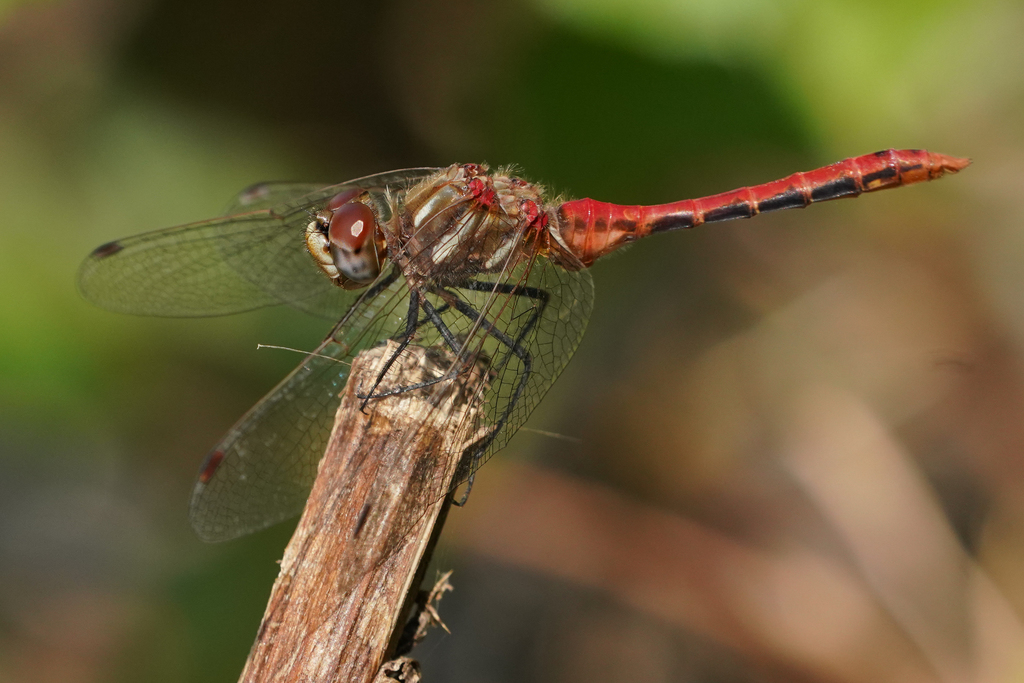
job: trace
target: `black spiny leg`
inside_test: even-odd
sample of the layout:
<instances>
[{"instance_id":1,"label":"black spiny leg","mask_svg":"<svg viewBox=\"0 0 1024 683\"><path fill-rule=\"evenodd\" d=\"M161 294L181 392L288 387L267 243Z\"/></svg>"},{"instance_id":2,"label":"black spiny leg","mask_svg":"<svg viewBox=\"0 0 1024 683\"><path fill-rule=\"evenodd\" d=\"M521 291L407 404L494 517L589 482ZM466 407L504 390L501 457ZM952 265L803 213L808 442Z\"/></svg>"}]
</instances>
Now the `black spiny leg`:
<instances>
[{"instance_id":1,"label":"black spiny leg","mask_svg":"<svg viewBox=\"0 0 1024 683\"><path fill-rule=\"evenodd\" d=\"M529 286L514 285L506 283L499 283L483 282L475 280L469 280L454 286L455 288L481 292L490 292L507 295L527 297L539 302L539 306L534 309L528 322L523 327L516 339L516 344L520 344L532 330L541 317L550 299L549 293L545 290ZM504 365L508 358L500 364Z\"/></svg>"},{"instance_id":2,"label":"black spiny leg","mask_svg":"<svg viewBox=\"0 0 1024 683\"><path fill-rule=\"evenodd\" d=\"M523 347L522 342L535 328L550 300L549 292L529 286L467 280L452 287L477 292L526 297L538 302L531 312L529 319L513 339L456 293L446 288L436 287L429 290L446 303L438 308L415 290L410 297L410 307L404 335L399 348L388 361L367 395L356 394L364 400L363 408L370 399L382 398L418 389L454 378L459 374L461 364L456 361L450 371L435 379L378 393L374 392L399 355L408 345L419 328L428 323L435 327L445 343L459 358L466 351L441 317L441 313L453 309L477 325L489 336L509 350L504 358L492 367L503 368L512 356L519 358L523 365L521 377L506 407L491 431L477 444L467 466L469 472L466 491L455 504L462 505L466 502L472 487L478 462L506 423L525 390L532 372L533 358ZM424 317L419 319L418 308L423 308Z\"/></svg>"},{"instance_id":3,"label":"black spiny leg","mask_svg":"<svg viewBox=\"0 0 1024 683\"><path fill-rule=\"evenodd\" d=\"M418 313L421 297L417 289L410 288L410 301L409 310L406 322L406 328L399 346L386 362L376 378L369 392L365 395L357 391L356 396L363 400L359 410L365 413L365 409L370 399L390 394L386 393L374 395L376 389L392 366L411 341L418 327Z\"/></svg>"},{"instance_id":4,"label":"black spiny leg","mask_svg":"<svg viewBox=\"0 0 1024 683\"><path fill-rule=\"evenodd\" d=\"M440 308L435 308L426 298L422 298L421 305L425 314L425 318L424 323L428 322L432 323L442 337L448 347L458 356L461 351L461 346L455 336L441 318L439 314L445 311L450 307L447 303Z\"/></svg>"},{"instance_id":5,"label":"black spiny leg","mask_svg":"<svg viewBox=\"0 0 1024 683\"><path fill-rule=\"evenodd\" d=\"M514 354L523 364L523 370L519 382L504 411L489 434L477 444L468 464L469 474L466 491L455 504L460 506L465 504L471 491L478 462L506 423L524 391L532 371L532 356L522 347L521 343L537 324L550 298L547 292L538 288L500 283L490 283L471 280L460 284L456 287L473 291L489 292L517 296L525 296L539 302L528 321L514 340L498 328L483 315L453 292L439 288L431 291L440 297L453 308L483 328L486 333L510 350L504 359L496 367L503 367Z\"/></svg>"},{"instance_id":6,"label":"black spiny leg","mask_svg":"<svg viewBox=\"0 0 1024 683\"><path fill-rule=\"evenodd\" d=\"M455 336L441 318L439 314L446 311L451 307L447 304L436 309L426 298L420 297L419 302L425 313L425 317L414 325L415 330L429 322L438 330L447 345L457 356L461 356L462 350ZM382 398L400 394L430 386L456 377L459 373L459 364L457 361L448 372L441 376L433 379L392 389L382 392L365 396L357 393L358 397L368 400L372 398ZM397 352L389 360L384 371L385 373L397 357ZM383 377L383 372L378 378L374 388L379 384ZM400 352L409 343L405 341L399 351ZM411 310L410 316L414 314Z\"/></svg>"},{"instance_id":7,"label":"black spiny leg","mask_svg":"<svg viewBox=\"0 0 1024 683\"><path fill-rule=\"evenodd\" d=\"M532 366L531 360L521 346L521 342L534 328L549 300L549 294L545 291L534 287L469 280L454 286L459 289L527 297L537 301L541 304L533 310L529 319L514 341L463 300L455 293L443 288L435 288L430 291L447 302L442 306L436 308L424 297L419 297L419 305L424 311L424 317L416 322L415 330L429 322L435 327L448 347L457 355L463 354L462 346L446 324L439 315L452 307L474 323L481 322L487 334L493 337L509 349L509 353L497 365L500 369L513 354L522 358L525 366L524 376L508 407L490 436L480 448L481 452L490 443L507 420L516 402L524 389ZM439 377L427 381L395 388L382 392L356 395L364 400L383 398L419 389L452 379L460 373L459 363L455 363L450 371ZM374 385L375 390L386 372L397 358L397 353L392 356ZM408 331L399 352L407 346L409 337Z\"/></svg>"}]
</instances>

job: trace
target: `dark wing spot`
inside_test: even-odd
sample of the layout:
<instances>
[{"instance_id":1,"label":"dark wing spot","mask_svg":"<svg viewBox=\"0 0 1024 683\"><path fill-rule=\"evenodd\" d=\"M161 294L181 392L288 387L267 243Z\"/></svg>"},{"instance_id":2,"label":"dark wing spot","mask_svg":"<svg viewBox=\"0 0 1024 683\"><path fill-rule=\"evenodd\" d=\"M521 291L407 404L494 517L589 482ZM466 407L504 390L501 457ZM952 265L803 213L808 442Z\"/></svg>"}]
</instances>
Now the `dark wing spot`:
<instances>
[{"instance_id":1,"label":"dark wing spot","mask_svg":"<svg viewBox=\"0 0 1024 683\"><path fill-rule=\"evenodd\" d=\"M204 484L209 482L224 458L224 451L217 450L210 453L202 469L198 478L199 482Z\"/></svg>"},{"instance_id":2,"label":"dark wing spot","mask_svg":"<svg viewBox=\"0 0 1024 683\"><path fill-rule=\"evenodd\" d=\"M248 186L239 193L236 200L239 206L247 206L264 199L270 194L270 188L267 183L262 182Z\"/></svg>"},{"instance_id":3,"label":"dark wing spot","mask_svg":"<svg viewBox=\"0 0 1024 683\"><path fill-rule=\"evenodd\" d=\"M117 241L113 241L104 244L98 247L92 252L91 257L95 259L102 259L113 255L124 249L123 245Z\"/></svg>"}]
</instances>

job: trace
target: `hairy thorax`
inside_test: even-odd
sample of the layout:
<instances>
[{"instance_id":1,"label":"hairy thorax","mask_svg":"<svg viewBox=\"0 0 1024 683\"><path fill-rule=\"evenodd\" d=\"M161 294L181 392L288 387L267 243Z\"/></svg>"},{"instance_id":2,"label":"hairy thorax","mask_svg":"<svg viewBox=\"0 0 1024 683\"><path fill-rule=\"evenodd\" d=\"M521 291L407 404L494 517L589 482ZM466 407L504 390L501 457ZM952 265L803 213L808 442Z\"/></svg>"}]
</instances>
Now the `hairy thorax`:
<instances>
[{"instance_id":1,"label":"hairy thorax","mask_svg":"<svg viewBox=\"0 0 1024 683\"><path fill-rule=\"evenodd\" d=\"M501 172L488 175L486 167L475 163L451 166L422 181L407 192L402 205L395 207L391 228L398 234L388 235L389 255L410 279L448 284L462 281L480 273L491 273L511 270L523 258L548 249L548 216L542 213L543 201L542 188Z\"/></svg>"}]
</instances>

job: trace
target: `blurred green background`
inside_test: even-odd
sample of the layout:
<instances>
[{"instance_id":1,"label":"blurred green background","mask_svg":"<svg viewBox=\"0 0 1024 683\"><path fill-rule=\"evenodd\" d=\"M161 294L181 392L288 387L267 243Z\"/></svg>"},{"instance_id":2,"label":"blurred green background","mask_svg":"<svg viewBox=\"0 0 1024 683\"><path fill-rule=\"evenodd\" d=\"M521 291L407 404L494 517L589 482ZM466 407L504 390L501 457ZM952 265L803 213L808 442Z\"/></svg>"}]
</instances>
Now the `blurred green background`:
<instances>
[{"instance_id":1,"label":"blurred green background","mask_svg":"<svg viewBox=\"0 0 1024 683\"><path fill-rule=\"evenodd\" d=\"M457 570L441 611L453 634L436 633L416 650L429 681L1010 681L1024 676L1024 6L1008 1L672 0L407 0L269 3L228 0L83 0L5 3L0 12L0 682L235 681L252 641L291 525L219 546L202 545L187 526L186 501L201 458L231 424L299 361L293 353L255 349L258 342L311 349L327 330L327 323L282 309L202 321L123 317L90 307L75 292L75 269L92 247L120 236L215 216L241 187L269 178L335 182L393 168L471 161L518 165L524 175L568 195L628 203L672 201L753 184L886 147L920 147L975 159L970 170L937 183L649 240L593 268L598 299L585 342L529 425L579 439L578 443L524 431L481 472L469 506L454 513L436 564Z\"/></svg>"}]
</instances>

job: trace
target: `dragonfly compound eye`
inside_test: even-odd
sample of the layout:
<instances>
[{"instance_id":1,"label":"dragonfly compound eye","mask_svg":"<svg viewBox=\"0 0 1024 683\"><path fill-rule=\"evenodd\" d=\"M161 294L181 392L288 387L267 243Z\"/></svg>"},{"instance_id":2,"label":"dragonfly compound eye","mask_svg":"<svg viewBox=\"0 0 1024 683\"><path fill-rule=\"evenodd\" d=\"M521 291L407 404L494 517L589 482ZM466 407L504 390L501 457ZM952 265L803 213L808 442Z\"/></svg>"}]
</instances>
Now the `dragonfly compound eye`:
<instances>
[{"instance_id":1,"label":"dragonfly compound eye","mask_svg":"<svg viewBox=\"0 0 1024 683\"><path fill-rule=\"evenodd\" d=\"M338 270L343 276L357 283L367 283L373 281L380 273L382 254L381 246L374 240L377 229L375 217L371 209L361 202L348 202L335 209L331 218L328 231L331 255Z\"/></svg>"}]
</instances>

